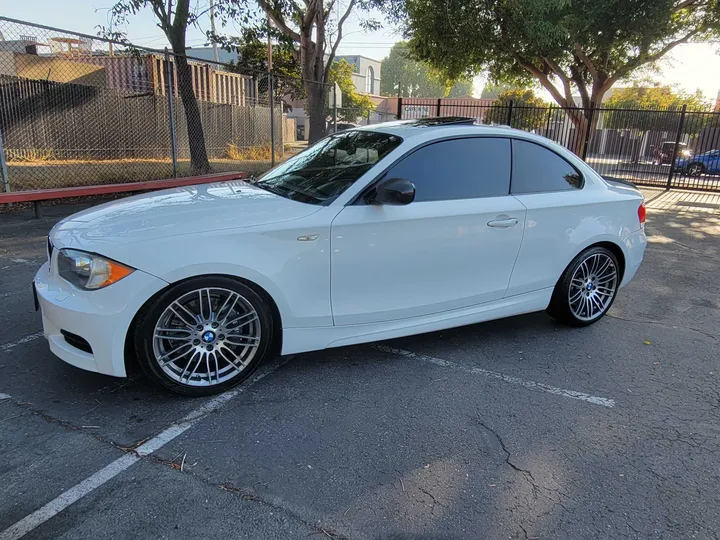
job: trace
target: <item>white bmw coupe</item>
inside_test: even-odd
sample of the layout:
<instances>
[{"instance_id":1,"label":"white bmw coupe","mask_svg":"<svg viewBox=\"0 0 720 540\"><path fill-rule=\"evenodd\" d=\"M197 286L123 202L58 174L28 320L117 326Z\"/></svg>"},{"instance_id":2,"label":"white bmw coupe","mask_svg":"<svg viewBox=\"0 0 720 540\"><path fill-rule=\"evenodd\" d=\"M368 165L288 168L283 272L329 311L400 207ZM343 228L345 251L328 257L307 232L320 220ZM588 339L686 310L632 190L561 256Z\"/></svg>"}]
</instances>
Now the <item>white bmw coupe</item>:
<instances>
[{"instance_id":1,"label":"white bmw coupe","mask_svg":"<svg viewBox=\"0 0 720 540\"><path fill-rule=\"evenodd\" d=\"M145 373L170 389L190 396L221 392L245 379L266 357L394 338L543 310L563 323L582 327L598 321L610 308L620 288L634 278L646 246L644 196L631 186L603 179L573 153L545 138L509 128L472 125L472 119L444 118L389 123L333 134L256 179L165 190L108 203L71 216L55 225L48 238L49 260L39 270L33 282L51 352L75 367L119 377L126 376L126 363L136 358Z\"/></svg>"}]
</instances>

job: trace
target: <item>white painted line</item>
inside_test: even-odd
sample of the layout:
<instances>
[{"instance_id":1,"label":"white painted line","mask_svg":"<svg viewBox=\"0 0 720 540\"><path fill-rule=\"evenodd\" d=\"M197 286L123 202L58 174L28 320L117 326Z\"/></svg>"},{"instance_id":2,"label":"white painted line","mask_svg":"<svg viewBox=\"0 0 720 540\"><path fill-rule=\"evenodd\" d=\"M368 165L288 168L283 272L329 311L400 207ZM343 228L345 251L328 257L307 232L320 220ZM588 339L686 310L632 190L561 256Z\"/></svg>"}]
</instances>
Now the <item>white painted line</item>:
<instances>
[{"instance_id":1,"label":"white painted line","mask_svg":"<svg viewBox=\"0 0 720 540\"><path fill-rule=\"evenodd\" d=\"M402 356L429 363L495 379L505 382L522 386L532 390L537 390L606 407L614 407L615 401L612 399L594 396L581 392L559 388L542 383L540 383L480 368L464 366L460 364L430 356L414 353L406 350L398 349L382 345L373 345L373 348L388 353Z\"/></svg>"},{"instance_id":2,"label":"white painted line","mask_svg":"<svg viewBox=\"0 0 720 540\"><path fill-rule=\"evenodd\" d=\"M37 339L43 337L43 332L38 332L26 336L14 342L7 343L0 346L0 350L5 351L9 350L17 346Z\"/></svg>"},{"instance_id":3,"label":"white painted line","mask_svg":"<svg viewBox=\"0 0 720 540\"><path fill-rule=\"evenodd\" d=\"M74 503L130 467L142 458L154 452L186 431L208 414L218 409L256 383L274 372L285 364L290 358L286 357L268 366L237 387L215 397L211 399L204 404L135 449L135 453L124 455L103 468L73 487L64 492L41 508L17 522L4 531L0 532L0 540L18 540Z\"/></svg>"},{"instance_id":4,"label":"white painted line","mask_svg":"<svg viewBox=\"0 0 720 540\"><path fill-rule=\"evenodd\" d=\"M11 398L10 394L0 393L0 401L2 400L6 400Z\"/></svg>"}]
</instances>

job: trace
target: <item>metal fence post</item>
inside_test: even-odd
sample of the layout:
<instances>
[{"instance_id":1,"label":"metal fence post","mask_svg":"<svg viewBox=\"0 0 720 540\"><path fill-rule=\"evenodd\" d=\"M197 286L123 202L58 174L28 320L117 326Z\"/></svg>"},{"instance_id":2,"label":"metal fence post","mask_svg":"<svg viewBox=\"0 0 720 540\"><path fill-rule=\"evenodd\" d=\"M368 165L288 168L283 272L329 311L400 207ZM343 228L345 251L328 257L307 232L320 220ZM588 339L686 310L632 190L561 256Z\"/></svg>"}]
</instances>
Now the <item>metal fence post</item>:
<instances>
[{"instance_id":1,"label":"metal fence post","mask_svg":"<svg viewBox=\"0 0 720 540\"><path fill-rule=\"evenodd\" d=\"M270 72L268 75L268 89L269 95L270 117L270 124L271 158L271 166L275 166L275 138L274 105L274 98L273 77Z\"/></svg>"},{"instance_id":2,"label":"metal fence post","mask_svg":"<svg viewBox=\"0 0 720 540\"><path fill-rule=\"evenodd\" d=\"M173 80L174 70L171 74L170 63L170 56L167 48L165 48L166 84L166 88L168 103L168 107L170 134L171 150L173 173L173 177L177 177L178 173L177 168L177 159L178 155L177 150L176 131L174 111L174 89Z\"/></svg>"},{"instance_id":3,"label":"metal fence post","mask_svg":"<svg viewBox=\"0 0 720 540\"><path fill-rule=\"evenodd\" d=\"M10 188L8 172L6 162L5 152L3 139L2 134L2 130L0 130L0 177L1 177L4 189L6 192L10 192Z\"/></svg>"},{"instance_id":4,"label":"metal fence post","mask_svg":"<svg viewBox=\"0 0 720 540\"><path fill-rule=\"evenodd\" d=\"M511 126L513 109L513 100L510 100L508 104L507 124L509 126Z\"/></svg>"},{"instance_id":5,"label":"metal fence post","mask_svg":"<svg viewBox=\"0 0 720 540\"><path fill-rule=\"evenodd\" d=\"M398 102L397 109L397 119L400 120L402 119L402 107L403 99L400 95L398 98L397 104Z\"/></svg>"},{"instance_id":6,"label":"metal fence post","mask_svg":"<svg viewBox=\"0 0 720 540\"><path fill-rule=\"evenodd\" d=\"M438 98L437 100L436 113L436 117L440 117L441 115L442 98Z\"/></svg>"},{"instance_id":7,"label":"metal fence post","mask_svg":"<svg viewBox=\"0 0 720 540\"><path fill-rule=\"evenodd\" d=\"M687 107L687 105L683 104L676 134L675 143L673 148L672 157L670 163L670 168L667 181L666 190L671 189L672 182L675 164L677 157L678 148L682 134L682 130L684 126L685 119Z\"/></svg>"},{"instance_id":8,"label":"metal fence post","mask_svg":"<svg viewBox=\"0 0 720 540\"><path fill-rule=\"evenodd\" d=\"M590 108L590 114L587 120L587 124L584 142L582 155L582 159L585 160L587 156L589 145L590 138L593 119L594 114L595 110L595 103L591 101Z\"/></svg>"}]
</instances>

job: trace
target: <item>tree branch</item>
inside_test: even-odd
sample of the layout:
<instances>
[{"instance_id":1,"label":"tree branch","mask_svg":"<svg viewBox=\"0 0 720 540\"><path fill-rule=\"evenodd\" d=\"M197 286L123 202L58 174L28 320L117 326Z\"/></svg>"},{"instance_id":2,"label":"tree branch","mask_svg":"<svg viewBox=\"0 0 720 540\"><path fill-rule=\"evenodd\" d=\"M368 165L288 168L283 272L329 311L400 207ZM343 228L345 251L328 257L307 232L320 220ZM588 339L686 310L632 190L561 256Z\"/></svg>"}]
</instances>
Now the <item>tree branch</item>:
<instances>
[{"instance_id":1,"label":"tree branch","mask_svg":"<svg viewBox=\"0 0 720 540\"><path fill-rule=\"evenodd\" d=\"M704 31L707 28L703 25L690 32L683 37L670 42L658 51L654 53L650 54L646 52L642 52L637 56L629 61L606 81L602 86L608 88L616 82L627 75L636 68L644 64L654 62L662 57L675 47L681 44L686 43L696 35Z\"/></svg>"},{"instance_id":2,"label":"tree branch","mask_svg":"<svg viewBox=\"0 0 720 540\"><path fill-rule=\"evenodd\" d=\"M598 81L598 72L591 59L587 56L578 43L575 43L574 47L574 51L577 58L584 64L593 80L594 81Z\"/></svg>"},{"instance_id":3,"label":"tree branch","mask_svg":"<svg viewBox=\"0 0 720 540\"><path fill-rule=\"evenodd\" d=\"M581 72L580 72L576 66L571 66L570 69L572 75L572 79L575 83L579 91L583 107L586 108L590 108L590 98L587 91L587 86Z\"/></svg>"},{"instance_id":4,"label":"tree branch","mask_svg":"<svg viewBox=\"0 0 720 540\"><path fill-rule=\"evenodd\" d=\"M541 84L545 87L559 105L566 107L570 106L562 94L549 79L546 73L539 69L531 63L525 60L517 54L513 54L521 67L530 73L539 80Z\"/></svg>"},{"instance_id":5,"label":"tree branch","mask_svg":"<svg viewBox=\"0 0 720 540\"><path fill-rule=\"evenodd\" d=\"M673 11L677 12L688 7L690 7L699 3L699 0L685 0L673 8Z\"/></svg>"},{"instance_id":6,"label":"tree branch","mask_svg":"<svg viewBox=\"0 0 720 540\"><path fill-rule=\"evenodd\" d=\"M288 38L296 42L300 42L301 38L299 33L290 28L282 17L274 12L272 8L267 2L266 0L258 0L258 4L263 10L279 30Z\"/></svg>"},{"instance_id":7,"label":"tree branch","mask_svg":"<svg viewBox=\"0 0 720 540\"><path fill-rule=\"evenodd\" d=\"M565 96L568 106L575 106L574 100L572 96L572 91L570 83L570 79L563 71L558 64L546 57L542 57L543 60L552 71L560 80L562 82Z\"/></svg>"},{"instance_id":8,"label":"tree branch","mask_svg":"<svg viewBox=\"0 0 720 540\"><path fill-rule=\"evenodd\" d=\"M337 35L335 40L332 45L328 60L326 64L325 77L325 82L327 82L330 67L332 64L336 55L337 50L343 35L343 26L350 14L357 0L351 0L345 12L341 17L338 23Z\"/></svg>"}]
</instances>

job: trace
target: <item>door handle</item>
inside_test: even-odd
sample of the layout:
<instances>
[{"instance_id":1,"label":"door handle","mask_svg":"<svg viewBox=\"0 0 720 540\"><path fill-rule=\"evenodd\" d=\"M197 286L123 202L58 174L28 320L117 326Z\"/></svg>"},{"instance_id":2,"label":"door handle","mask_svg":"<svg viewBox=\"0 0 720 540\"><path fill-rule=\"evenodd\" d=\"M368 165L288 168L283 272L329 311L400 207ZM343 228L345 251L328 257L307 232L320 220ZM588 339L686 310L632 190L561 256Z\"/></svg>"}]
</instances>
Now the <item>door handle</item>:
<instances>
[{"instance_id":1,"label":"door handle","mask_svg":"<svg viewBox=\"0 0 720 540\"><path fill-rule=\"evenodd\" d=\"M487 223L488 227L497 228L503 229L512 227L518 224L519 220L516 218L506 218L502 219L492 220Z\"/></svg>"}]
</instances>

